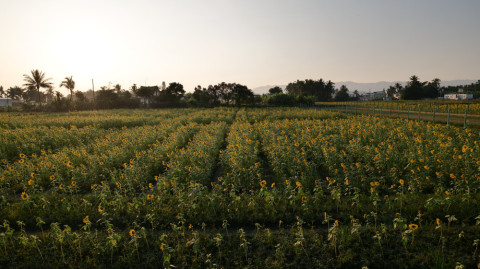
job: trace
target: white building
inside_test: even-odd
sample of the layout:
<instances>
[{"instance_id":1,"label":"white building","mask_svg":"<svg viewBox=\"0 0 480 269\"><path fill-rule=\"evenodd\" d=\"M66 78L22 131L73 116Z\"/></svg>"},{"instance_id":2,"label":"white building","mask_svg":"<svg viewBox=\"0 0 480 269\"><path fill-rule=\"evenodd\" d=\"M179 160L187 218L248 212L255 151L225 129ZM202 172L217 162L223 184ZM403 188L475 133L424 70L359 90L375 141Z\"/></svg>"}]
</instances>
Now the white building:
<instances>
[{"instance_id":1,"label":"white building","mask_svg":"<svg viewBox=\"0 0 480 269\"><path fill-rule=\"evenodd\" d=\"M444 99L449 100L464 100L473 99L473 94L445 94L444 97Z\"/></svg>"},{"instance_id":2,"label":"white building","mask_svg":"<svg viewBox=\"0 0 480 269\"><path fill-rule=\"evenodd\" d=\"M386 96L385 92L383 91L376 91L378 92L367 93L363 95L360 96L360 100L363 101L381 100L383 100Z\"/></svg>"},{"instance_id":3,"label":"white building","mask_svg":"<svg viewBox=\"0 0 480 269\"><path fill-rule=\"evenodd\" d=\"M12 106L12 99L10 98L0 98L0 107L3 107Z\"/></svg>"}]
</instances>

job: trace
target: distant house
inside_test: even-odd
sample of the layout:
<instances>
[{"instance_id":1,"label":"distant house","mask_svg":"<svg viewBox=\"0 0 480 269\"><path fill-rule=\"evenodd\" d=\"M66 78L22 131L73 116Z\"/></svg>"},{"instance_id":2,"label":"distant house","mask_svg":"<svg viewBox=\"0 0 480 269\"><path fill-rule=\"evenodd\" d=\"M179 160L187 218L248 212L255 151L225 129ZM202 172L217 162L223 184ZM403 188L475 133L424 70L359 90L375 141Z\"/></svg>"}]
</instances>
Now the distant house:
<instances>
[{"instance_id":1,"label":"distant house","mask_svg":"<svg viewBox=\"0 0 480 269\"><path fill-rule=\"evenodd\" d=\"M5 107L12 106L12 99L10 98L0 98L0 107Z\"/></svg>"},{"instance_id":2,"label":"distant house","mask_svg":"<svg viewBox=\"0 0 480 269\"><path fill-rule=\"evenodd\" d=\"M367 93L360 96L360 100L363 101L364 101L383 100L386 96L385 92L383 91L376 91L378 92Z\"/></svg>"},{"instance_id":3,"label":"distant house","mask_svg":"<svg viewBox=\"0 0 480 269\"><path fill-rule=\"evenodd\" d=\"M473 94L445 94L444 97L445 100L466 100L473 99Z\"/></svg>"}]
</instances>

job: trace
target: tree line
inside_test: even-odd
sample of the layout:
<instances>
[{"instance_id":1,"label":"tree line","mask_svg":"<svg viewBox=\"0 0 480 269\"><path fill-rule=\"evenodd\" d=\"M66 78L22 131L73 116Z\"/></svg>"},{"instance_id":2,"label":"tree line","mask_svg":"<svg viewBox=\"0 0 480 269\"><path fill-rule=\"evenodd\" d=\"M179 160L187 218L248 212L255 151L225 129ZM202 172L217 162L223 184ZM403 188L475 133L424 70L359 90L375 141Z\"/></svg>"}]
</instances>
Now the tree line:
<instances>
[{"instance_id":1,"label":"tree line","mask_svg":"<svg viewBox=\"0 0 480 269\"><path fill-rule=\"evenodd\" d=\"M410 100L433 99L441 97L445 94L452 93L458 93L461 88L464 93L469 93L473 94L474 98L480 98L480 80L474 83L467 85L459 85L455 86L441 87L440 83L441 81L438 77L430 81L420 81L419 77L415 75L412 75L409 80L404 87L400 83L390 86L386 91L387 96L392 97L397 96L403 100Z\"/></svg>"},{"instance_id":2,"label":"tree line","mask_svg":"<svg viewBox=\"0 0 480 269\"><path fill-rule=\"evenodd\" d=\"M193 93L187 93L181 83L173 82L167 85L163 82L161 86L138 86L134 84L128 89L123 89L121 85L117 84L113 86L103 86L97 91L89 90L85 92L75 90L75 82L72 76L66 77L58 86L68 89L70 94L65 96L60 92L55 90L50 78L46 78L45 73L38 70L32 70L30 74L25 74L23 87L15 86L5 90L0 85L0 97L8 97L14 100L20 100L24 102L23 109L28 110L66 111L77 110L127 108L151 107L153 108L172 107L212 107L221 105L230 106L250 106L254 105L293 106L312 105L318 101L359 101L360 95L356 89L352 94L346 86L342 85L337 89L332 81L306 79L289 83L284 89L277 86L269 89L268 93L261 96L255 94L246 86L241 84L224 82L206 87L196 86ZM436 98L445 92L445 89L440 87L440 79L436 78L431 81L421 82L418 77L413 75L404 87L399 82L389 87L385 92L388 97L409 100L415 100L429 98ZM480 81L466 87L480 95ZM446 90L457 90L451 87Z\"/></svg>"},{"instance_id":3,"label":"tree line","mask_svg":"<svg viewBox=\"0 0 480 269\"><path fill-rule=\"evenodd\" d=\"M262 96L254 94L247 86L237 83L229 83L223 82L205 87L198 85L192 93L187 93L181 83L173 82L167 85L163 82L161 86L138 86L134 84L128 89L123 89L121 85L117 84L113 86L103 86L97 91L89 90L85 92L75 90L75 83L73 76L65 77L58 87L69 89L69 94L65 97L61 92L56 91L51 79L46 77L45 73L38 70L32 70L29 74L25 74L23 87L15 86L5 90L0 85L0 97L8 97L14 100L23 100L23 109L28 110L62 111L77 110L150 107L154 108L171 107L212 107L221 105L230 106L261 105L259 104L278 106L312 105L317 101L330 101L335 100L344 101L351 98L346 87L342 85L341 89L335 89L333 82L329 81L308 79L303 81L298 80L288 84L284 91L279 87L275 87L269 90L269 93Z\"/></svg>"}]
</instances>

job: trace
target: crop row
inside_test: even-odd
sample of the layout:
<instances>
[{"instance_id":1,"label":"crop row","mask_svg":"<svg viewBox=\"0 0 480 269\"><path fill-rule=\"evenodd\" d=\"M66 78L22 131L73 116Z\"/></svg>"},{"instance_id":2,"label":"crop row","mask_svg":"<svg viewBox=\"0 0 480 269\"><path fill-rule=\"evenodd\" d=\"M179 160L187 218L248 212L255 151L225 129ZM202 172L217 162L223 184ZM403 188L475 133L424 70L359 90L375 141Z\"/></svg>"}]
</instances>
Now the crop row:
<instances>
[{"instance_id":1,"label":"crop row","mask_svg":"<svg viewBox=\"0 0 480 269\"><path fill-rule=\"evenodd\" d=\"M21 156L8 162L0 170L0 215L3 223L0 227L0 251L23 251L41 259L55 257L75 262L70 255L62 255L61 248L69 249L77 256L91 248L108 256L99 263L113 263L114 258L138 261L149 258L138 251L139 247L160 257L164 266L200 261L205 264L213 259L221 265L235 266L225 261L226 257L245 265L254 251L278 253L275 257L281 266L292 266L287 260L305 261L305 266L319 265L321 260L310 260L315 255L323 255L332 261L331 266L359 265L357 252L376 256L363 260L369 264L391 258L396 253L409 257L423 258L424 246L435 249L437 256L448 260L448 266L456 261L448 257L449 250L461 245L466 254L458 255L463 263L471 265L480 261L474 243L478 236L480 201L479 191L480 163L479 133L473 130L404 120L362 116L349 116L312 109L297 108L273 110L220 108L211 110L189 110L185 114L162 119L159 124L104 131L97 137L73 147L66 145L50 152ZM72 136L88 135L65 129ZM431 258L425 258L428 265L434 264ZM316 239L309 241L307 234Z\"/></svg>"}]
</instances>

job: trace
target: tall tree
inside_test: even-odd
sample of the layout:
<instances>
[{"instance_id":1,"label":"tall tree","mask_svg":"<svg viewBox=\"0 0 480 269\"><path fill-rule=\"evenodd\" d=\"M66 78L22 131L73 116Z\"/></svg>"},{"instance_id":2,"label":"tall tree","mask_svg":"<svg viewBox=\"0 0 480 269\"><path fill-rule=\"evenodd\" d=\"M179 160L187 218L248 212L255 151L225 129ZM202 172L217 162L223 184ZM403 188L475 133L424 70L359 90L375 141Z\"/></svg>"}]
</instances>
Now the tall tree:
<instances>
[{"instance_id":1,"label":"tall tree","mask_svg":"<svg viewBox=\"0 0 480 269\"><path fill-rule=\"evenodd\" d=\"M334 99L336 101L348 101L350 99L349 92L348 88L344 85L342 85L338 91L336 93Z\"/></svg>"},{"instance_id":2,"label":"tall tree","mask_svg":"<svg viewBox=\"0 0 480 269\"><path fill-rule=\"evenodd\" d=\"M0 97L4 97L5 93L6 94L4 90L3 86L0 86Z\"/></svg>"},{"instance_id":3,"label":"tall tree","mask_svg":"<svg viewBox=\"0 0 480 269\"><path fill-rule=\"evenodd\" d=\"M137 88L135 84L132 87L132 91L135 95L144 99L145 99L145 102L148 106L151 102L151 100L155 94L159 89L159 87L157 86L140 86L140 88Z\"/></svg>"},{"instance_id":4,"label":"tall tree","mask_svg":"<svg viewBox=\"0 0 480 269\"><path fill-rule=\"evenodd\" d=\"M237 106L239 106L242 104L249 104L253 103L254 98L254 94L253 93L247 86L235 83L231 91L232 95L231 93L232 98Z\"/></svg>"},{"instance_id":5,"label":"tall tree","mask_svg":"<svg viewBox=\"0 0 480 269\"><path fill-rule=\"evenodd\" d=\"M400 91L404 88L403 87L400 83L396 82L398 83L395 83L394 87L395 87L397 93L402 92Z\"/></svg>"},{"instance_id":6,"label":"tall tree","mask_svg":"<svg viewBox=\"0 0 480 269\"><path fill-rule=\"evenodd\" d=\"M180 102L185 93L185 91L182 84L175 82L171 82L169 86L165 88L165 90L160 91L159 95L160 96L156 97L157 102L157 105L164 107L173 106L177 106Z\"/></svg>"},{"instance_id":7,"label":"tall tree","mask_svg":"<svg viewBox=\"0 0 480 269\"><path fill-rule=\"evenodd\" d=\"M395 94L397 93L397 88L394 86L390 86L386 91L387 96L393 99Z\"/></svg>"},{"instance_id":8,"label":"tall tree","mask_svg":"<svg viewBox=\"0 0 480 269\"><path fill-rule=\"evenodd\" d=\"M51 80L51 78L45 78L45 73L40 71L38 69L34 70L31 70L31 76L24 74L24 81L27 82L23 85L27 87L32 87L36 89L37 90L38 98L37 102L40 102L40 88L48 88L53 86L53 84L48 80Z\"/></svg>"},{"instance_id":9,"label":"tall tree","mask_svg":"<svg viewBox=\"0 0 480 269\"><path fill-rule=\"evenodd\" d=\"M63 86L70 90L70 100L73 100L73 91L75 87L75 82L72 77L74 76L69 76L71 77L65 77L65 78L61 83L59 87L61 87Z\"/></svg>"},{"instance_id":10,"label":"tall tree","mask_svg":"<svg viewBox=\"0 0 480 269\"><path fill-rule=\"evenodd\" d=\"M420 82L418 76L414 75L410 77L410 81L408 82L407 83L405 87L401 93L401 99L408 100L417 100L423 98L423 89L424 83Z\"/></svg>"},{"instance_id":11,"label":"tall tree","mask_svg":"<svg viewBox=\"0 0 480 269\"><path fill-rule=\"evenodd\" d=\"M424 86L423 97L426 98L435 98L439 96L440 88L440 79L436 78L431 81L432 82L425 83L426 85Z\"/></svg>"},{"instance_id":12,"label":"tall tree","mask_svg":"<svg viewBox=\"0 0 480 269\"><path fill-rule=\"evenodd\" d=\"M208 106L213 104L214 103L215 103L214 97L211 96L209 91L205 88L202 88L199 84L197 87L196 86L192 95L193 99L195 100L197 105L202 106Z\"/></svg>"}]
</instances>

